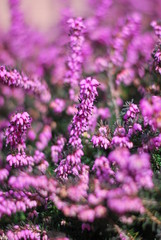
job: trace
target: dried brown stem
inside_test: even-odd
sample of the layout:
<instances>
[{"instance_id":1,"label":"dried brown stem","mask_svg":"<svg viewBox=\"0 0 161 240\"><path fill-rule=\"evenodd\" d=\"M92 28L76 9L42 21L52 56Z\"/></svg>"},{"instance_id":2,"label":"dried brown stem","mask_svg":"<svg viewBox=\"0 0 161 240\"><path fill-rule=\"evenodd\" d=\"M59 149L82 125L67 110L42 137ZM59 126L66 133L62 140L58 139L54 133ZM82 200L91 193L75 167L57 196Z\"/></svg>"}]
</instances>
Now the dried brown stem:
<instances>
[{"instance_id":1,"label":"dried brown stem","mask_svg":"<svg viewBox=\"0 0 161 240\"><path fill-rule=\"evenodd\" d=\"M151 220L153 222L159 225L161 225L161 221L155 216L149 211L151 210L146 209L146 213L147 215Z\"/></svg>"}]
</instances>

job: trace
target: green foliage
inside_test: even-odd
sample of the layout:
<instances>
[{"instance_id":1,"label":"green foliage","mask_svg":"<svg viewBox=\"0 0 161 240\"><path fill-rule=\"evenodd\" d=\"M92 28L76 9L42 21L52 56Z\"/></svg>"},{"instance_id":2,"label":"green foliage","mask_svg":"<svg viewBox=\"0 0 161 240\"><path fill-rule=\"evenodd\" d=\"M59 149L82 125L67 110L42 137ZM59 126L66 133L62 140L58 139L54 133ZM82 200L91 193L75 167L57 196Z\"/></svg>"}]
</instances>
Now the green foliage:
<instances>
[{"instance_id":1,"label":"green foliage","mask_svg":"<svg viewBox=\"0 0 161 240\"><path fill-rule=\"evenodd\" d=\"M153 153L152 154L152 167L154 171L160 170L161 166L161 149L158 150Z\"/></svg>"}]
</instances>

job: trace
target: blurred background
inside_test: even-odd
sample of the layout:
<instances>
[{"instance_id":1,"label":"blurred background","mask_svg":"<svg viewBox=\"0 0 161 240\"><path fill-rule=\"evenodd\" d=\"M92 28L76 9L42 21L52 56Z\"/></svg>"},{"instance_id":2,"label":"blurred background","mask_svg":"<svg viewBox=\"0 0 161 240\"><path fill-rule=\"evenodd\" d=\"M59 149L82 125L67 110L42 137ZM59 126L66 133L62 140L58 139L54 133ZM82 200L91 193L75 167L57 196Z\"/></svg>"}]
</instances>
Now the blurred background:
<instances>
[{"instance_id":1,"label":"blurred background","mask_svg":"<svg viewBox=\"0 0 161 240\"><path fill-rule=\"evenodd\" d=\"M68 9L72 10L73 15L78 16L88 16L95 11L95 3L99 3L110 1L108 0L51 0L22 0L21 3L22 10L24 14L26 22L30 24L34 27L43 32L46 31L58 23L62 15L62 9L68 8ZM117 17L117 12L122 11L127 14L132 11L136 11L149 17L156 16L157 19L160 14L159 10L161 6L161 1L159 0L115 0L111 1L114 5L116 9L116 15ZM9 5L8 0L0 0L0 29L6 31L9 29L10 23L10 18ZM110 15L110 13L107 14ZM130 10L129 8L130 5Z\"/></svg>"},{"instance_id":2,"label":"blurred background","mask_svg":"<svg viewBox=\"0 0 161 240\"><path fill-rule=\"evenodd\" d=\"M69 0L71 1L61 0L22 0L22 9L25 15L26 21L41 31L46 31L52 27L54 22L56 24L60 19L61 13L61 9L67 5L67 4L71 6L73 8L75 15L79 15L83 16L87 13L89 9L86 3L86 0ZM10 23L10 16L8 0L0 0L0 28L6 31L9 29Z\"/></svg>"}]
</instances>

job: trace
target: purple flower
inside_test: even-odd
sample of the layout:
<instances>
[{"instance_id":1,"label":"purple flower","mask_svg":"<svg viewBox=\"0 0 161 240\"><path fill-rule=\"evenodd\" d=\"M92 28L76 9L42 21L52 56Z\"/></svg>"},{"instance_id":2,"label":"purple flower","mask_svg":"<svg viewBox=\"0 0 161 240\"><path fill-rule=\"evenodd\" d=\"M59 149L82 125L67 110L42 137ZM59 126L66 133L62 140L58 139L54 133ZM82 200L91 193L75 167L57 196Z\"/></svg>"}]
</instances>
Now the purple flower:
<instances>
[{"instance_id":1,"label":"purple flower","mask_svg":"<svg viewBox=\"0 0 161 240\"><path fill-rule=\"evenodd\" d=\"M110 142L107 138L103 136L99 136L93 135L92 139L91 140L94 146L98 147L99 146L105 149L109 148L110 146Z\"/></svg>"},{"instance_id":2,"label":"purple flower","mask_svg":"<svg viewBox=\"0 0 161 240\"><path fill-rule=\"evenodd\" d=\"M134 70L130 68L126 68L128 69L123 69L118 75L117 73L116 82L116 83L118 86L122 83L126 84L124 85L129 85L133 82L135 75Z\"/></svg>"},{"instance_id":3,"label":"purple flower","mask_svg":"<svg viewBox=\"0 0 161 240\"><path fill-rule=\"evenodd\" d=\"M119 214L123 214L127 212L138 212L143 213L145 212L144 207L140 198L135 197L131 198L133 197L124 197L120 198L122 197L116 198L118 197L110 199L108 201L108 205L111 210L118 213Z\"/></svg>"},{"instance_id":4,"label":"purple flower","mask_svg":"<svg viewBox=\"0 0 161 240\"><path fill-rule=\"evenodd\" d=\"M92 113L94 101L97 95L98 95L97 90L97 86L98 88L99 84L97 80L90 77L87 78L80 81L80 94L79 98L80 104L78 104L77 108L77 112L75 116L73 117L72 126L70 132L70 137L69 142L73 147L78 148L82 148L81 140L80 137L87 129L89 122L90 115L92 115Z\"/></svg>"},{"instance_id":5,"label":"purple flower","mask_svg":"<svg viewBox=\"0 0 161 240\"><path fill-rule=\"evenodd\" d=\"M141 19L139 14L133 14L121 20L119 24L118 28L116 32L116 35L113 41L113 48L114 50L112 55L111 58L112 63L117 66L123 66L124 62L124 54L125 46L127 45L128 41L132 39L137 33L140 25L140 21Z\"/></svg>"},{"instance_id":6,"label":"purple flower","mask_svg":"<svg viewBox=\"0 0 161 240\"><path fill-rule=\"evenodd\" d=\"M117 164L122 172L125 173L126 177L122 178L119 178L119 181L123 182L127 180L130 181L130 179L133 175L133 180L134 182L138 187L139 190L142 187L148 188L152 188L153 187L152 176L153 175L152 171L150 167L150 158L148 154L147 153L137 154L130 155L129 151L126 149L116 149L115 151L111 152L108 158L110 162ZM117 171L117 175L120 172L120 171ZM129 178L128 179L128 174L131 177Z\"/></svg>"},{"instance_id":7,"label":"purple flower","mask_svg":"<svg viewBox=\"0 0 161 240\"><path fill-rule=\"evenodd\" d=\"M123 127L119 127L115 129L114 136L112 138L111 145L117 147L117 146L122 147L128 147L129 149L133 147L133 143L131 142L130 141L128 135L126 135L125 129Z\"/></svg>"},{"instance_id":8,"label":"purple flower","mask_svg":"<svg viewBox=\"0 0 161 240\"><path fill-rule=\"evenodd\" d=\"M94 9L94 13L96 17L97 21L98 19L102 20L101 19L106 17L107 12L108 12L110 7L112 4L112 0L89 0L90 5L91 9Z\"/></svg>"},{"instance_id":9,"label":"purple flower","mask_svg":"<svg viewBox=\"0 0 161 240\"><path fill-rule=\"evenodd\" d=\"M155 137L150 139L148 144L148 148L151 150L156 149L158 150L161 146L161 134L159 134L159 135Z\"/></svg>"},{"instance_id":10,"label":"purple flower","mask_svg":"<svg viewBox=\"0 0 161 240\"><path fill-rule=\"evenodd\" d=\"M7 69L5 66L0 66L0 83L2 83L8 86L11 86L20 88L24 89L24 91L33 93L34 94L40 97L41 101L44 102L49 102L49 101L51 97L50 93L45 82L42 83L37 77L29 78L24 74L20 74L16 69L12 70Z\"/></svg>"},{"instance_id":11,"label":"purple flower","mask_svg":"<svg viewBox=\"0 0 161 240\"><path fill-rule=\"evenodd\" d=\"M154 60L153 64L154 62L154 65L155 71L159 73L160 75L161 73L161 42L159 43L158 43L153 51L152 55Z\"/></svg>"},{"instance_id":12,"label":"purple flower","mask_svg":"<svg viewBox=\"0 0 161 240\"><path fill-rule=\"evenodd\" d=\"M152 96L151 98L147 100L148 99L142 99L140 102L140 108L142 115L144 119L144 126L150 125L155 132L158 127L160 130L161 126L161 97L157 96Z\"/></svg>"},{"instance_id":13,"label":"purple flower","mask_svg":"<svg viewBox=\"0 0 161 240\"><path fill-rule=\"evenodd\" d=\"M124 116L124 120L127 121L129 119L135 119L137 115L140 111L137 105L133 103L131 103L130 105L129 103L128 109L125 115Z\"/></svg>"},{"instance_id":14,"label":"purple flower","mask_svg":"<svg viewBox=\"0 0 161 240\"><path fill-rule=\"evenodd\" d=\"M23 238L25 239L40 240L41 238L41 231L38 225L31 225L27 224L23 226L14 225L12 228L13 229L8 230L6 234L9 240L10 239L15 240L19 240ZM48 239L47 237L46 239Z\"/></svg>"},{"instance_id":15,"label":"purple flower","mask_svg":"<svg viewBox=\"0 0 161 240\"><path fill-rule=\"evenodd\" d=\"M105 149L109 148L110 146L110 142L108 138L107 132L107 128L103 126L104 127L100 127L99 130L99 131L98 135L93 135L91 140L94 146L98 147L99 146Z\"/></svg>"},{"instance_id":16,"label":"purple flower","mask_svg":"<svg viewBox=\"0 0 161 240\"><path fill-rule=\"evenodd\" d=\"M28 156L24 153L20 154L22 153L18 153L17 155L8 155L6 159L6 160L9 164L10 166L19 167L25 166L32 165L34 164L34 160L32 156Z\"/></svg>"},{"instance_id":17,"label":"purple flower","mask_svg":"<svg viewBox=\"0 0 161 240\"><path fill-rule=\"evenodd\" d=\"M73 175L78 176L82 169L81 162L81 158L84 154L82 150L81 149L77 149L76 151L71 154L67 155L66 159L61 160L56 170L55 171L58 175L58 176L63 178L66 179L68 178L68 175Z\"/></svg>"},{"instance_id":18,"label":"purple flower","mask_svg":"<svg viewBox=\"0 0 161 240\"><path fill-rule=\"evenodd\" d=\"M65 100L57 98L50 103L50 107L52 108L54 112L58 114L62 113L65 109L66 105Z\"/></svg>"},{"instance_id":19,"label":"purple flower","mask_svg":"<svg viewBox=\"0 0 161 240\"><path fill-rule=\"evenodd\" d=\"M62 153L66 140L64 137L59 137L57 140L56 144L51 146L51 153L52 161L55 163L59 163L57 162L61 159Z\"/></svg>"},{"instance_id":20,"label":"purple flower","mask_svg":"<svg viewBox=\"0 0 161 240\"><path fill-rule=\"evenodd\" d=\"M70 42L71 54L69 55L67 64L68 66L68 70L65 77L65 82L69 83L71 87L70 93L70 97L71 99L75 99L75 88L78 87L79 81L81 77L82 73L83 54L82 53L83 42L84 42L83 32L85 28L82 18L79 17L75 19L72 18L68 20L69 27L70 27L69 31L70 35Z\"/></svg>"},{"instance_id":21,"label":"purple flower","mask_svg":"<svg viewBox=\"0 0 161 240\"><path fill-rule=\"evenodd\" d=\"M10 123L8 127L5 132L6 141L6 145L10 145L13 148L19 146L20 146L24 147L25 143L25 139L28 128L30 128L31 124L31 118L27 112L22 112L24 113L18 113L12 116L10 120Z\"/></svg>"},{"instance_id":22,"label":"purple flower","mask_svg":"<svg viewBox=\"0 0 161 240\"><path fill-rule=\"evenodd\" d=\"M161 39L161 21L153 21L151 24L151 25L153 28L157 37L160 39Z\"/></svg>"},{"instance_id":23,"label":"purple flower","mask_svg":"<svg viewBox=\"0 0 161 240\"><path fill-rule=\"evenodd\" d=\"M0 169L0 182L1 182L7 179L9 175L9 171L7 169L3 168L4 169Z\"/></svg>"},{"instance_id":24,"label":"purple flower","mask_svg":"<svg viewBox=\"0 0 161 240\"><path fill-rule=\"evenodd\" d=\"M138 123L134 123L134 125L130 127L129 126L128 135L127 133L128 137L129 137L133 136L132 135L137 133L138 132L142 132L142 126Z\"/></svg>"},{"instance_id":25,"label":"purple flower","mask_svg":"<svg viewBox=\"0 0 161 240\"><path fill-rule=\"evenodd\" d=\"M49 125L45 125L41 133L40 133L38 141L36 143L36 147L41 151L45 149L48 145L48 144L52 137L51 127Z\"/></svg>"},{"instance_id":26,"label":"purple flower","mask_svg":"<svg viewBox=\"0 0 161 240\"><path fill-rule=\"evenodd\" d=\"M109 161L106 157L102 156L100 157L95 159L95 160L92 170L95 170L96 171L96 175L100 180L107 181L111 181L111 177L114 175L114 171L112 170L110 166Z\"/></svg>"}]
</instances>

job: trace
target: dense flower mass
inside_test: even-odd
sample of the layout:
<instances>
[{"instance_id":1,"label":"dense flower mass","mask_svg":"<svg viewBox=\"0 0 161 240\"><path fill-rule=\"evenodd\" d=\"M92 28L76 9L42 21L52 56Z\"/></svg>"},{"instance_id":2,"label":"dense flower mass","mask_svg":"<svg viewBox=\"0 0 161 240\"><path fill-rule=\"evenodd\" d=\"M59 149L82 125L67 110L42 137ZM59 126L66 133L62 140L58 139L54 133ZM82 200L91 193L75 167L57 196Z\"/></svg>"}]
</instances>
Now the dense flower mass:
<instances>
[{"instance_id":1,"label":"dense flower mass","mask_svg":"<svg viewBox=\"0 0 161 240\"><path fill-rule=\"evenodd\" d=\"M131 119L135 119L137 114L138 112L139 114L139 110L137 106L138 105L131 103L133 104L130 104L128 109L125 115L124 116L124 120L126 120L126 121L131 118Z\"/></svg>"},{"instance_id":2,"label":"dense flower mass","mask_svg":"<svg viewBox=\"0 0 161 240\"><path fill-rule=\"evenodd\" d=\"M129 137L127 136L124 128L123 127L119 127L115 129L114 135L112 139L111 144L116 147L118 146L121 147L126 147L131 148L133 147L133 143L131 142L130 141Z\"/></svg>"},{"instance_id":3,"label":"dense flower mass","mask_svg":"<svg viewBox=\"0 0 161 240\"><path fill-rule=\"evenodd\" d=\"M69 90L70 98L74 100L78 100L75 98L75 90L78 85L82 74L83 54L82 49L84 40L83 31L85 28L82 18L78 18L74 19L72 18L68 20L69 27L70 41L70 43L71 53L68 58L68 66L69 70L67 72L65 76L65 82L69 83L71 87L70 92Z\"/></svg>"},{"instance_id":4,"label":"dense flower mass","mask_svg":"<svg viewBox=\"0 0 161 240\"><path fill-rule=\"evenodd\" d=\"M94 102L95 99L98 94L97 92L97 88L99 85L98 81L95 79L89 77L80 81L80 93L79 100L80 102L78 106L77 107L77 112L75 116L73 117L72 126L70 132L70 136L69 143L74 147L78 148L78 147L82 148L81 140L80 138L82 133L86 131L87 129L88 124L90 115L92 115L93 106Z\"/></svg>"},{"instance_id":5,"label":"dense flower mass","mask_svg":"<svg viewBox=\"0 0 161 240\"><path fill-rule=\"evenodd\" d=\"M110 147L110 142L108 138L108 129L104 126L99 128L99 132L98 135L93 135L92 139L91 140L94 146L98 147L99 146L105 149L108 149L106 148Z\"/></svg>"},{"instance_id":6,"label":"dense flower mass","mask_svg":"<svg viewBox=\"0 0 161 240\"><path fill-rule=\"evenodd\" d=\"M31 156L26 156L24 152L23 154L18 154L14 156L12 155L8 155L6 159L6 161L10 164L8 165L12 166L14 165L15 167L19 166L32 165L34 160L33 159Z\"/></svg>"},{"instance_id":7,"label":"dense flower mass","mask_svg":"<svg viewBox=\"0 0 161 240\"><path fill-rule=\"evenodd\" d=\"M161 239L161 203L160 199L161 191L161 102L161 22L160 18L161 6L161 0L116 0L94 0L80 1L82 17L78 13L80 9L75 10L70 1L61 1L61 9L58 21L43 32L34 27L26 15L28 11L24 11L23 0L8 0L10 19L10 24L5 32L0 28L0 156L0 239L7 240L93 240L122 239L126 240L143 239L149 240L156 239ZM53 4L52 14L57 7L50 1L50 8Z\"/></svg>"},{"instance_id":8,"label":"dense flower mass","mask_svg":"<svg viewBox=\"0 0 161 240\"><path fill-rule=\"evenodd\" d=\"M21 226L15 225L12 230L12 231L10 230L8 231L6 235L7 235L8 239L19 240L17 239L22 239L22 238L26 240L27 239L40 240L41 238L41 229L40 231L39 226L31 226L27 224L26 226ZM49 238L43 234L44 236L42 238L43 240L47 240Z\"/></svg>"},{"instance_id":9,"label":"dense flower mass","mask_svg":"<svg viewBox=\"0 0 161 240\"><path fill-rule=\"evenodd\" d=\"M154 29L156 35L160 40L161 36L161 21L156 22L158 21L153 21L151 24L151 25Z\"/></svg>"},{"instance_id":10,"label":"dense flower mass","mask_svg":"<svg viewBox=\"0 0 161 240\"><path fill-rule=\"evenodd\" d=\"M25 113L18 113L11 117L10 124L6 130L5 133L6 140L6 144L11 146L12 147L17 147L19 145L24 145L24 138L26 137L27 129L30 128L31 124L31 118L27 112L23 112Z\"/></svg>"},{"instance_id":11,"label":"dense flower mass","mask_svg":"<svg viewBox=\"0 0 161 240\"><path fill-rule=\"evenodd\" d=\"M144 118L144 124L145 126L150 125L154 131L158 128L160 129L161 127L161 97L157 96L152 96L151 99L142 99L140 103L140 106L143 118Z\"/></svg>"},{"instance_id":12,"label":"dense flower mass","mask_svg":"<svg viewBox=\"0 0 161 240\"><path fill-rule=\"evenodd\" d=\"M152 55L154 59L154 65L155 71L159 73L160 75L161 73L161 23L159 20L158 22L154 21L151 24L154 30L157 37L158 37L158 41L156 45L154 50L153 51Z\"/></svg>"},{"instance_id":13,"label":"dense flower mass","mask_svg":"<svg viewBox=\"0 0 161 240\"><path fill-rule=\"evenodd\" d=\"M50 100L50 93L47 88L46 83L41 83L39 79L37 78L29 79L26 75L22 74L22 76L16 69L10 70L11 69L6 69L5 66L1 66L0 69L0 82L6 85L14 87L18 87L23 89L26 91L31 92L34 94L39 96L42 101L47 102Z\"/></svg>"}]
</instances>

